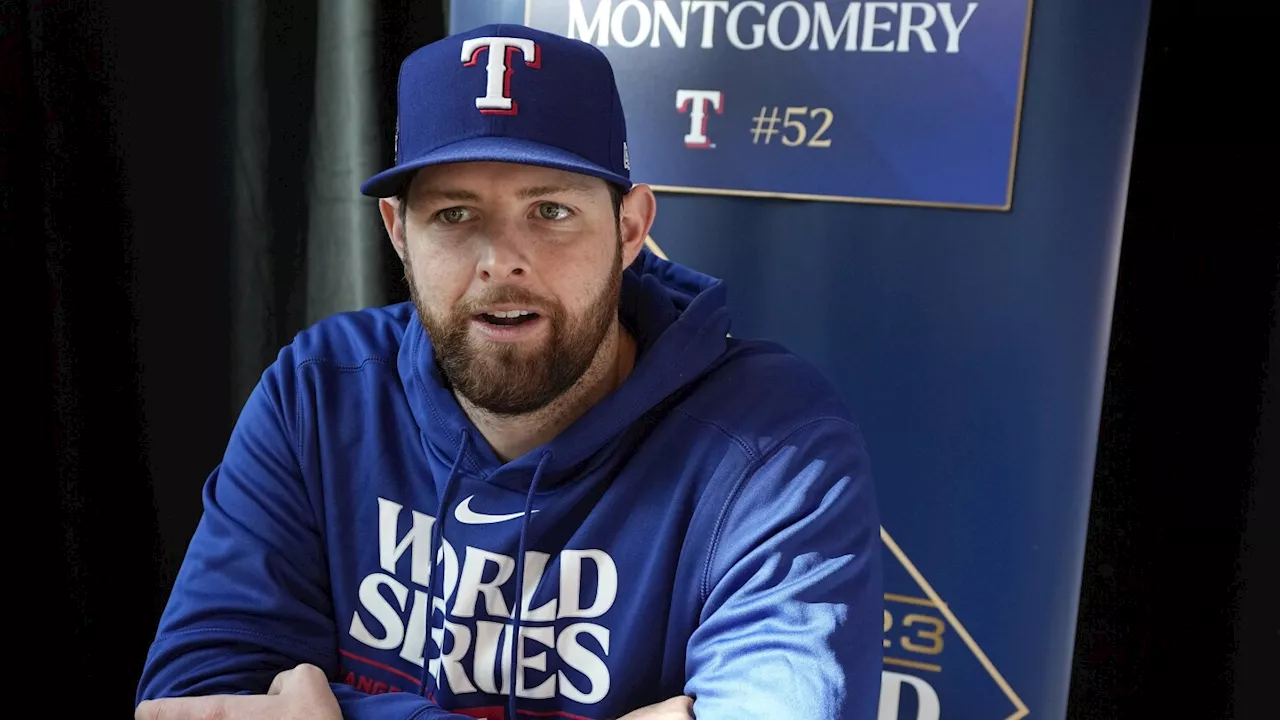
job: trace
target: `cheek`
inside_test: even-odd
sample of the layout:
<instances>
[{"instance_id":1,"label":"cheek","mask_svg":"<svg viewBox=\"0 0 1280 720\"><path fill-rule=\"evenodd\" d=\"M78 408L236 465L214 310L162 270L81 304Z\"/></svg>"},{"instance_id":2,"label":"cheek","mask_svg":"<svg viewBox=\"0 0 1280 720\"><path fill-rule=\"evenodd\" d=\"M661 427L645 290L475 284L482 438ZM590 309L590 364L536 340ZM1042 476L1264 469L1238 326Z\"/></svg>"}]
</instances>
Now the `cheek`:
<instances>
[{"instance_id":1,"label":"cheek","mask_svg":"<svg viewBox=\"0 0 1280 720\"><path fill-rule=\"evenodd\" d=\"M607 253L593 251L588 258L580 251L551 264L550 278L555 295L570 314L576 317L580 317L588 313L599 299L599 295L608 282L616 261L616 249L611 245Z\"/></svg>"},{"instance_id":2,"label":"cheek","mask_svg":"<svg viewBox=\"0 0 1280 720\"><path fill-rule=\"evenodd\" d=\"M442 312L453 307L456 302L465 294L470 277L469 268L454 257L422 250L410 251L411 268L411 280L420 300L430 308L437 312Z\"/></svg>"}]
</instances>

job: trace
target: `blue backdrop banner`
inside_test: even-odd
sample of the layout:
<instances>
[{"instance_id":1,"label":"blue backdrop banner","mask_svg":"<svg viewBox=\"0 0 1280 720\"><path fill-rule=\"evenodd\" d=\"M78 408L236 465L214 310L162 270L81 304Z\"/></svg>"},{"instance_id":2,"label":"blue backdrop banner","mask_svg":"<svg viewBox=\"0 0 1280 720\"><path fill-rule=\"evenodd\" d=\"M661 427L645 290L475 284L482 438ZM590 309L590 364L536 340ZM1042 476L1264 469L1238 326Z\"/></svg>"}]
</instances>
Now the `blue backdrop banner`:
<instances>
[{"instance_id":1,"label":"blue backdrop banner","mask_svg":"<svg viewBox=\"0 0 1280 720\"><path fill-rule=\"evenodd\" d=\"M795 2L695 2L672 0L528 0L524 22L530 26L589 41L607 54L616 69L623 103L629 114L631 146L645 148L633 157L633 172L658 188L705 193L1008 209L1010 203L1031 0L985 0L981 2L850 2L846 0Z\"/></svg>"},{"instance_id":2,"label":"blue backdrop banner","mask_svg":"<svg viewBox=\"0 0 1280 720\"><path fill-rule=\"evenodd\" d=\"M596 0L452 0L449 21L452 32L491 22L529 22L568 36L580 6L585 31L615 62L629 122L630 157L636 182L868 198L860 204L661 191L653 239L667 257L726 280L736 335L777 339L817 365L836 384L863 424L877 480L887 552L881 720L1062 718L1065 714L1112 305L1149 8L1147 0L1036 0L1034 8L1013 0L942 3L764 2L613 1L605 14ZM762 107L779 109L778 134L752 142L753 120ZM890 200L1010 208L1005 212L893 205ZM720 113L705 95L677 103L678 90L723 91ZM832 50L825 30L848 17ZM730 27L744 45L762 41L755 51L734 48ZM948 16L954 22L957 53L949 53ZM867 53L868 42L896 49ZM831 146L808 146L816 133ZM1010 166L1016 137L1016 182Z\"/></svg>"}]
</instances>

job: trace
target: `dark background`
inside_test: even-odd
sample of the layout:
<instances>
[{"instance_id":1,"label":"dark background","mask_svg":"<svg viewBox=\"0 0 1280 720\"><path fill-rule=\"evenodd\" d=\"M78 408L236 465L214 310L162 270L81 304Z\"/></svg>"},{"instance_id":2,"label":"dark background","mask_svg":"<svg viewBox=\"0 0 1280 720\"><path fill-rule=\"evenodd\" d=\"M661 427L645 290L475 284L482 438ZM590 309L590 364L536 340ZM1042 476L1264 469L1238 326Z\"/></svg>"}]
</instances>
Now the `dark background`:
<instances>
[{"instance_id":1,"label":"dark background","mask_svg":"<svg viewBox=\"0 0 1280 720\"><path fill-rule=\"evenodd\" d=\"M231 383L230 210L228 18L220 3L0 2L0 126L7 297L6 368L11 366L5 483L14 568L9 575L11 693L23 692L59 710L102 711L109 717L129 717L138 673L174 574L199 515L199 487L220 456L239 404ZM1156 2L1152 13L1121 258L1083 584L1069 716L1085 718L1274 718L1273 687L1280 675L1280 226L1276 208L1276 115L1266 100L1279 80L1266 50L1269 24L1240 15L1220 41L1209 42L1203 12L1193 3ZM299 227L307 199L301 173L307 149L289 129L310 117L310 71L315 53L315 0L272 0L267 24L272 135L270 200L281 208L278 294L296 292ZM397 64L408 51L444 33L438 3L378 2L380 125L389 129ZM301 321L285 311L274 322L282 345ZM386 303L404 298L404 288L388 261Z\"/></svg>"}]
</instances>

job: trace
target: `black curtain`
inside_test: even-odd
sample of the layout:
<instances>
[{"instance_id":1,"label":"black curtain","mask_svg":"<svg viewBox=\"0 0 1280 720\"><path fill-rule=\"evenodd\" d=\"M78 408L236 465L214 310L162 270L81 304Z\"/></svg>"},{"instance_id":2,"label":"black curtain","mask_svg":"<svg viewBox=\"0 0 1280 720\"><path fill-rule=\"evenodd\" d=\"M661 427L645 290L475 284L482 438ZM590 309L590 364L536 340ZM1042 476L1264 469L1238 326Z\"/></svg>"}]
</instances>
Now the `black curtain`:
<instances>
[{"instance_id":1,"label":"black curtain","mask_svg":"<svg viewBox=\"0 0 1280 720\"><path fill-rule=\"evenodd\" d=\"M329 12L359 10L354 0L188 3L30 0L0 4L2 185L8 307L5 350L16 370L10 373L8 494L14 566L7 584L17 637L11 645L13 664L27 672L21 688L65 711L128 717L143 656L199 511L199 487L220 456L251 375L317 313L345 303L401 300L405 292L370 203L357 212L351 243L319 231L331 211L324 181L353 174L330 153L321 78L333 76L332 54L352 51ZM1279 234L1275 212L1274 64L1265 57L1267 24L1236 15L1228 37L1206 46L1204 18L1194 3L1154 3L1120 273L1078 629L1071 717L1266 717L1259 704L1279 676L1277 486L1280 482ZM444 34L441 2L357 1L371 10L372 65L343 65L371 72L375 155L389 159L396 69L407 51ZM353 295L316 262L355 251L375 268Z\"/></svg>"},{"instance_id":2,"label":"black curtain","mask_svg":"<svg viewBox=\"0 0 1280 720\"><path fill-rule=\"evenodd\" d=\"M1206 43L1205 5L1155 0L1152 6L1119 271L1076 641L1069 716L1075 718L1232 718L1246 720L1280 717L1275 694L1280 675L1280 550L1278 546L1280 469L1280 217L1277 213L1275 87L1280 83L1263 6L1242 5L1227 41Z\"/></svg>"},{"instance_id":3,"label":"black curtain","mask_svg":"<svg viewBox=\"0 0 1280 720\"><path fill-rule=\"evenodd\" d=\"M11 644L12 661L25 670L24 689L57 711L130 718L141 664L200 509L199 488L221 455L240 404L276 351L317 316L349 306L394 302L408 296L373 202L337 185L391 158L395 82L399 62L410 50L444 35L442 3L401 0L266 0L226 3L84 0L6 2L0 8L4 215L10 324L4 353L17 361L9 420L12 464L7 475L18 565L7 584L19 641ZM336 110L363 114L361 137L335 137ZM333 276L333 264L364 268L359 286Z\"/></svg>"}]
</instances>

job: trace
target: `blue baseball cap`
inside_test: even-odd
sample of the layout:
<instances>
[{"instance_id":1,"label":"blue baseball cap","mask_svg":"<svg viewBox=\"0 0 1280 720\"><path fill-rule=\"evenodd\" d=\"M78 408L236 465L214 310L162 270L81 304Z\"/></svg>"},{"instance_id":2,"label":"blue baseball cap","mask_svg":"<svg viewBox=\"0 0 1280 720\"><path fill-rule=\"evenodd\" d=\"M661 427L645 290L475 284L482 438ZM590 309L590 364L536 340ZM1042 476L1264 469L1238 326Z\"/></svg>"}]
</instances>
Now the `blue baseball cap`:
<instances>
[{"instance_id":1,"label":"blue baseball cap","mask_svg":"<svg viewBox=\"0 0 1280 720\"><path fill-rule=\"evenodd\" d=\"M589 43L519 25L497 23L450 36L416 50L402 62L398 84L395 165L369 178L360 186L363 195L384 198L400 194L418 168L455 162L494 161L537 165L595 176L629 191L632 187L623 110L610 63L600 50Z\"/></svg>"}]
</instances>

